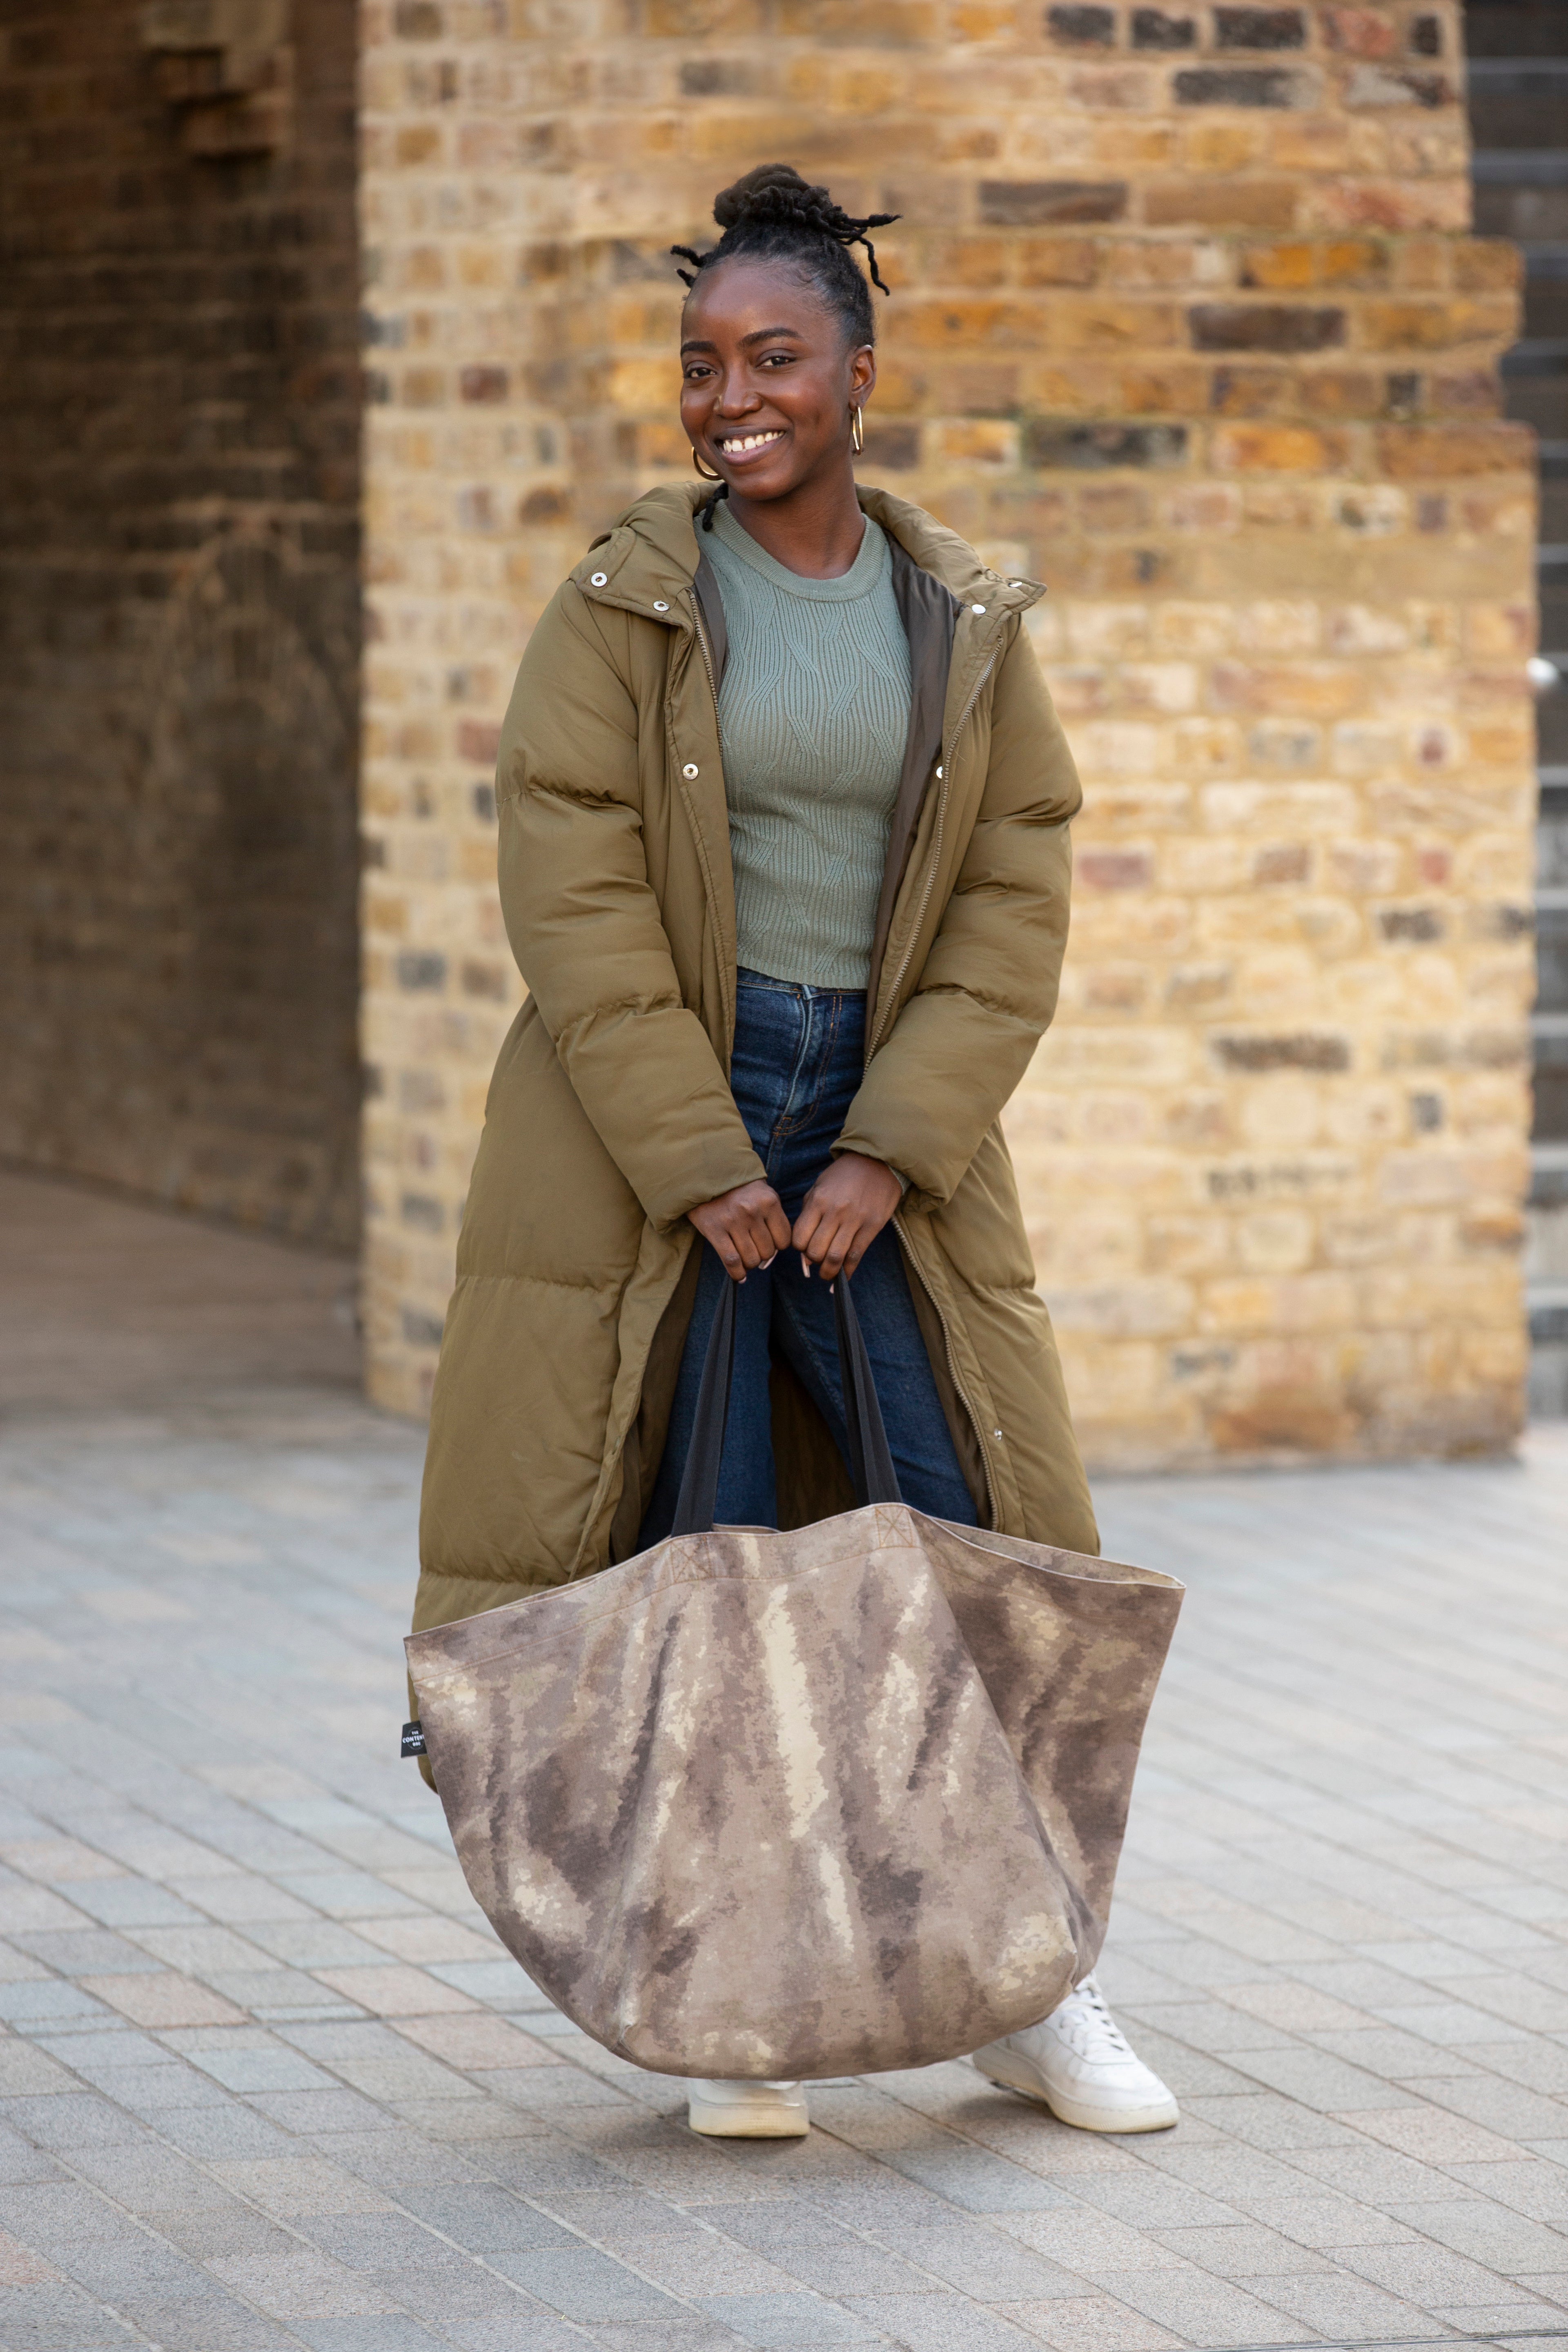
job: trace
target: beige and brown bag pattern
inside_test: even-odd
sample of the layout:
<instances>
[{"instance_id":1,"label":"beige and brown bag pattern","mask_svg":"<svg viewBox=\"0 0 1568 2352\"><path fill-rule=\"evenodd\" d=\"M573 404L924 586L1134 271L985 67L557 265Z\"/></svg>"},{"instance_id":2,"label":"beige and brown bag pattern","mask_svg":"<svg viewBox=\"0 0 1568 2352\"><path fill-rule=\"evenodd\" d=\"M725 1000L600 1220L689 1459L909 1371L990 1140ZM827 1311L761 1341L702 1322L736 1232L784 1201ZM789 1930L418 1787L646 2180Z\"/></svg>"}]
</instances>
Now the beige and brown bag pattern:
<instances>
[{"instance_id":1,"label":"beige and brown bag pattern","mask_svg":"<svg viewBox=\"0 0 1568 2352\"><path fill-rule=\"evenodd\" d=\"M789 1533L731 1528L675 1538L597 1576L410 1637L406 1652L437 1782L468 1883L508 1948L567 2015L606 2047L655 2072L719 2078L813 2078L919 2065L959 2053L1041 2018L1096 1961L1102 1940L1143 1724L1181 1602L1173 1579L876 1504Z\"/></svg>"}]
</instances>

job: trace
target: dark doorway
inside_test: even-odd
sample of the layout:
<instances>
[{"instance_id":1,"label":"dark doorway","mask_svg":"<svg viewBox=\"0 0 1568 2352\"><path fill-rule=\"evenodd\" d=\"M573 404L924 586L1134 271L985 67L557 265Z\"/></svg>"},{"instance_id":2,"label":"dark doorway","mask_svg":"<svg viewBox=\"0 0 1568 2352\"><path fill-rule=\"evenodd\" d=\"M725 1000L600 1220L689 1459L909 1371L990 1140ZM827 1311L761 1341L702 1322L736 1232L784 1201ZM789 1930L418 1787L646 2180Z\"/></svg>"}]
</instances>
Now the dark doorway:
<instances>
[{"instance_id":1,"label":"dark doorway","mask_svg":"<svg viewBox=\"0 0 1568 2352\"><path fill-rule=\"evenodd\" d=\"M0 1156L25 1166L81 1174L331 1247L357 1238L356 751L359 635L354 60L352 0L249 10L244 50L188 46L224 14L104 0L52 0L7 11L4 291L0 300L0 960L7 1016L0 1051Z\"/></svg>"}]
</instances>

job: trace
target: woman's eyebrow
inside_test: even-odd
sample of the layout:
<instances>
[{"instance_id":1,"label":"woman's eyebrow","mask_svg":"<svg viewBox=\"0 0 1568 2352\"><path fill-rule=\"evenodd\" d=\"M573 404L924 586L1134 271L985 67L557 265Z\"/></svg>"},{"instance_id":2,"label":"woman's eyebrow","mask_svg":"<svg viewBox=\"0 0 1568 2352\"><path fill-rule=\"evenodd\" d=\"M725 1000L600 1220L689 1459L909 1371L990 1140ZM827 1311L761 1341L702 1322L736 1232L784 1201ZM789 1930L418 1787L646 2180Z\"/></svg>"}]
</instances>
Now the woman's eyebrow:
<instances>
[{"instance_id":1,"label":"woman's eyebrow","mask_svg":"<svg viewBox=\"0 0 1568 2352\"><path fill-rule=\"evenodd\" d=\"M763 341L785 337L795 340L805 340L801 331L786 325L778 325L753 331L739 339L742 348ZM710 340L691 338L683 341L679 348L682 354L697 351L713 352L718 348Z\"/></svg>"}]
</instances>

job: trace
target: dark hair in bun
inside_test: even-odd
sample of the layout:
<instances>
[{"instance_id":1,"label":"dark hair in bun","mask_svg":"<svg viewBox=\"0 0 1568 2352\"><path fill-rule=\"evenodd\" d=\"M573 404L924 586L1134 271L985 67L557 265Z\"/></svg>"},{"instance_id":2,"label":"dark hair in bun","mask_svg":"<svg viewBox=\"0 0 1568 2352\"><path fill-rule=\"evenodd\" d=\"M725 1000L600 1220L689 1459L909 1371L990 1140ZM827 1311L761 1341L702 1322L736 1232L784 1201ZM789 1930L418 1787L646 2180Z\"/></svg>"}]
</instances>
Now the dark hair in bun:
<instances>
[{"instance_id":1,"label":"dark hair in bun","mask_svg":"<svg viewBox=\"0 0 1568 2352\"><path fill-rule=\"evenodd\" d=\"M786 262L809 282L840 320L847 341L853 347L875 342L875 321L867 281L847 249L858 243L866 245L872 281L887 294L868 231L891 224L900 215L876 215L858 219L842 211L825 187L811 185L787 163L757 166L716 197L713 215L723 233L718 245L705 254L682 245L670 247L671 254L693 265L677 273L689 288L699 271L738 256Z\"/></svg>"}]
</instances>

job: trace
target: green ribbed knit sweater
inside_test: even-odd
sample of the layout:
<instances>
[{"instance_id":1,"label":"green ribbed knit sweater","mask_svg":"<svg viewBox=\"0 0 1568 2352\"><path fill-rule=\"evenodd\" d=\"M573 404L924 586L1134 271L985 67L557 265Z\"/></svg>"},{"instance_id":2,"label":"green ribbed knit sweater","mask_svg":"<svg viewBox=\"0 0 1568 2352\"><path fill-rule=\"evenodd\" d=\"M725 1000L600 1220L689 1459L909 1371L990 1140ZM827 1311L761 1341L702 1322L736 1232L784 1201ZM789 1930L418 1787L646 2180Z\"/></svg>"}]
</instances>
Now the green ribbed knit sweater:
<instances>
[{"instance_id":1,"label":"green ribbed knit sweater","mask_svg":"<svg viewBox=\"0 0 1568 2352\"><path fill-rule=\"evenodd\" d=\"M721 589L729 647L718 710L735 884L739 964L775 978L847 991L866 989L877 908L910 718L910 687L908 643L892 590L890 551L884 532L870 520L850 572L833 579L803 578L778 563L731 517L721 500L703 541Z\"/></svg>"}]
</instances>

